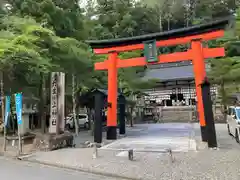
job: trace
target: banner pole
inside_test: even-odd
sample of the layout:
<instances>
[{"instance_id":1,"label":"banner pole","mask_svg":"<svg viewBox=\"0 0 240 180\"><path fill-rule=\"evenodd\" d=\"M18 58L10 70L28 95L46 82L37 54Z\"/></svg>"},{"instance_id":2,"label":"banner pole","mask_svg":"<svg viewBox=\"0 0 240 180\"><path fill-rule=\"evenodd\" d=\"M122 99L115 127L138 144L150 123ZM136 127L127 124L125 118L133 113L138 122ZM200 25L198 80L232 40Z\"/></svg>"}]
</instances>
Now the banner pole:
<instances>
[{"instance_id":1,"label":"banner pole","mask_svg":"<svg viewBox=\"0 0 240 180\"><path fill-rule=\"evenodd\" d=\"M10 106L11 100L11 96L5 96L5 105L4 103L5 107L5 112L3 111L4 113L4 117L3 115L4 119L4 122L3 120L4 126L4 144L3 148L4 152L6 151L6 147L7 135L7 127L10 111ZM2 99L4 99L3 97Z\"/></svg>"},{"instance_id":2,"label":"banner pole","mask_svg":"<svg viewBox=\"0 0 240 180\"><path fill-rule=\"evenodd\" d=\"M2 116L3 126L4 124L3 128L4 126L4 141L3 150L5 153L6 149L6 129L5 123L4 121L5 119L4 116L5 118L4 114L5 116L4 111L4 95L3 80L3 73L2 70L0 74L1 78L0 82L1 90L1 101L2 105L1 103Z\"/></svg>"},{"instance_id":3,"label":"banner pole","mask_svg":"<svg viewBox=\"0 0 240 180\"><path fill-rule=\"evenodd\" d=\"M1 97L2 105L2 115L4 127L4 141L3 150L5 153L6 149L6 122L4 122L8 120L3 117L5 117L4 114L4 105L3 100L4 102L3 92L2 94L2 99Z\"/></svg>"},{"instance_id":4,"label":"banner pole","mask_svg":"<svg viewBox=\"0 0 240 180\"><path fill-rule=\"evenodd\" d=\"M20 130L20 126L18 123L18 154L19 156L22 152L22 146L21 139Z\"/></svg>"},{"instance_id":5,"label":"banner pole","mask_svg":"<svg viewBox=\"0 0 240 180\"><path fill-rule=\"evenodd\" d=\"M6 150L6 126L4 124L4 141L3 144L4 142L3 149L4 153Z\"/></svg>"}]
</instances>

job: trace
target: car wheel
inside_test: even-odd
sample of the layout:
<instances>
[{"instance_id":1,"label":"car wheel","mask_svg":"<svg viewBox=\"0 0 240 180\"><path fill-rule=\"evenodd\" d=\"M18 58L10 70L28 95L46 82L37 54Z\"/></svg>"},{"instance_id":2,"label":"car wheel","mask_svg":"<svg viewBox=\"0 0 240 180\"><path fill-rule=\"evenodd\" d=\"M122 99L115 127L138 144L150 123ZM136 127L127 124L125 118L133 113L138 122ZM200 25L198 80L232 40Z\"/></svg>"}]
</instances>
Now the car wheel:
<instances>
[{"instance_id":1,"label":"car wheel","mask_svg":"<svg viewBox=\"0 0 240 180\"><path fill-rule=\"evenodd\" d=\"M235 131L235 138L237 143L239 143L239 134L237 128Z\"/></svg>"},{"instance_id":2,"label":"car wheel","mask_svg":"<svg viewBox=\"0 0 240 180\"><path fill-rule=\"evenodd\" d=\"M84 129L89 130L89 123L87 121L84 125Z\"/></svg>"},{"instance_id":3,"label":"car wheel","mask_svg":"<svg viewBox=\"0 0 240 180\"><path fill-rule=\"evenodd\" d=\"M70 124L66 124L65 126L66 130L69 130L67 131L71 130Z\"/></svg>"},{"instance_id":4,"label":"car wheel","mask_svg":"<svg viewBox=\"0 0 240 180\"><path fill-rule=\"evenodd\" d=\"M229 135L231 135L229 124L227 124L227 130Z\"/></svg>"}]
</instances>

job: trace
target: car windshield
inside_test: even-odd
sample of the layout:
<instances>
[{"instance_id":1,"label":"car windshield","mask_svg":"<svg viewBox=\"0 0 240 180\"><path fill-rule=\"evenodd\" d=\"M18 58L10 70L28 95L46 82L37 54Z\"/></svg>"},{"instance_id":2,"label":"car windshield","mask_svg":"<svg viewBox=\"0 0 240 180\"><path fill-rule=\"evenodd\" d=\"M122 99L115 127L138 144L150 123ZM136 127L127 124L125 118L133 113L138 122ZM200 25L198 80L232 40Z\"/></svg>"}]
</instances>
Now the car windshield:
<instances>
[{"instance_id":1,"label":"car windshield","mask_svg":"<svg viewBox=\"0 0 240 180\"><path fill-rule=\"evenodd\" d=\"M81 119L86 118L86 115L79 115L79 119Z\"/></svg>"},{"instance_id":2,"label":"car windshield","mask_svg":"<svg viewBox=\"0 0 240 180\"><path fill-rule=\"evenodd\" d=\"M236 108L235 111L236 109L236 113L237 119L240 119L240 108Z\"/></svg>"}]
</instances>

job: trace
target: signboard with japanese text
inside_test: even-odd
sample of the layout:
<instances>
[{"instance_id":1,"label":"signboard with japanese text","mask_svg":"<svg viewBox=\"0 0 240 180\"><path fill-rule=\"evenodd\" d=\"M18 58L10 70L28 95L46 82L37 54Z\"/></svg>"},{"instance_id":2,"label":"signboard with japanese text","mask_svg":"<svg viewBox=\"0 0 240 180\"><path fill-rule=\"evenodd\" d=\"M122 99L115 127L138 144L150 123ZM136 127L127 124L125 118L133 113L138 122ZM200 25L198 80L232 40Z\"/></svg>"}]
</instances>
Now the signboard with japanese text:
<instances>
[{"instance_id":1,"label":"signboard with japanese text","mask_svg":"<svg viewBox=\"0 0 240 180\"><path fill-rule=\"evenodd\" d=\"M11 96L6 96L5 101L6 101L5 104L5 111L4 126L6 127L8 123L8 120L10 112L10 104Z\"/></svg>"},{"instance_id":2,"label":"signboard with japanese text","mask_svg":"<svg viewBox=\"0 0 240 180\"><path fill-rule=\"evenodd\" d=\"M22 94L21 93L17 93L16 95L15 93L15 97L16 111L18 125L21 125L22 123Z\"/></svg>"},{"instance_id":3,"label":"signboard with japanese text","mask_svg":"<svg viewBox=\"0 0 240 180\"><path fill-rule=\"evenodd\" d=\"M145 57L147 62L150 63L158 62L158 53L156 43L156 41L154 40L150 41L148 41L144 42L144 55Z\"/></svg>"},{"instance_id":4,"label":"signboard with japanese text","mask_svg":"<svg viewBox=\"0 0 240 180\"><path fill-rule=\"evenodd\" d=\"M65 77L64 73L60 72L52 72L51 79L51 93L50 120L49 132L52 133L56 133L60 131L64 131L65 122L64 119L64 106L65 98L64 100L65 94L64 88L65 90Z\"/></svg>"},{"instance_id":5,"label":"signboard with japanese text","mask_svg":"<svg viewBox=\"0 0 240 180\"><path fill-rule=\"evenodd\" d=\"M52 120L51 123L52 125L56 125L57 117L58 106L58 102L57 102L58 100L57 95L58 91L57 82L57 74L54 74L52 81L52 92L51 96L52 94L51 101L51 110L52 108L51 115Z\"/></svg>"},{"instance_id":6,"label":"signboard with japanese text","mask_svg":"<svg viewBox=\"0 0 240 180\"><path fill-rule=\"evenodd\" d=\"M57 99L58 95L58 74L56 73L52 73L51 82L51 98L50 115L50 129L49 131L53 133L56 133L57 118L58 112L58 97Z\"/></svg>"}]
</instances>

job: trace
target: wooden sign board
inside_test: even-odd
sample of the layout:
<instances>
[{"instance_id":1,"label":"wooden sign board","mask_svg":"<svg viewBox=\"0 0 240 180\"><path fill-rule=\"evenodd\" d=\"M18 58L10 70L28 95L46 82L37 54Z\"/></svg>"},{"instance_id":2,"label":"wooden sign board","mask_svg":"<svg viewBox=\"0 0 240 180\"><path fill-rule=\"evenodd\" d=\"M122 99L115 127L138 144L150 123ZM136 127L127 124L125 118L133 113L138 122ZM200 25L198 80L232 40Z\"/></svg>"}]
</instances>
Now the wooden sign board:
<instances>
[{"instance_id":1,"label":"wooden sign board","mask_svg":"<svg viewBox=\"0 0 240 180\"><path fill-rule=\"evenodd\" d=\"M153 40L149 41L145 41L144 44L144 55L146 59L146 62L149 63L154 63L158 62L158 53L156 44L156 40Z\"/></svg>"}]
</instances>

